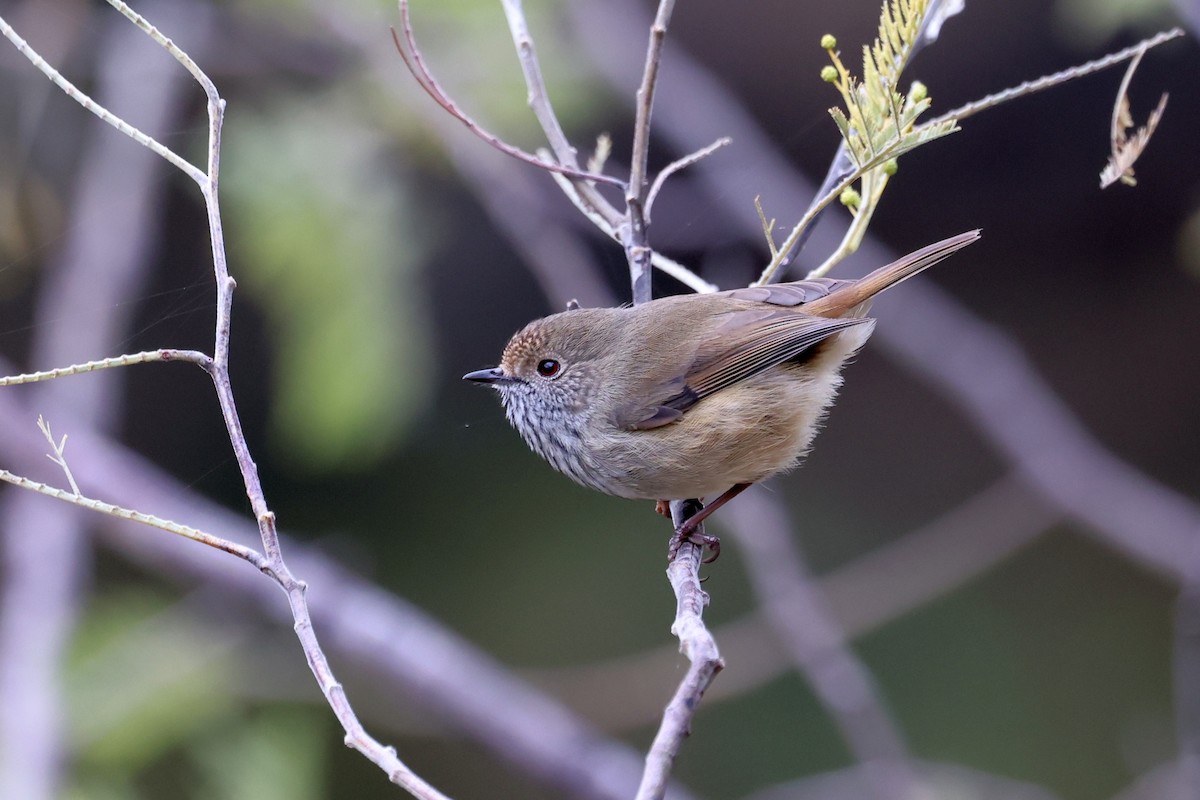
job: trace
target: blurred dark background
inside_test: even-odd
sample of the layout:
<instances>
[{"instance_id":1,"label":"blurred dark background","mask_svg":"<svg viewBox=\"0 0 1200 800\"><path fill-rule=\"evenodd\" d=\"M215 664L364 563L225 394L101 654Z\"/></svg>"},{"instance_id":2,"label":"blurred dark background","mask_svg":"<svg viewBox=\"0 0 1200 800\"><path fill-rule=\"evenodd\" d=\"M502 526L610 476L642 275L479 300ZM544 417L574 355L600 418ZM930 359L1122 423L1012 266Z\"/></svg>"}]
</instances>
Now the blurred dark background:
<instances>
[{"instance_id":1,"label":"blurred dark background","mask_svg":"<svg viewBox=\"0 0 1200 800\"><path fill-rule=\"evenodd\" d=\"M576 295L586 304L628 300L623 252L589 231L547 177L473 139L416 88L391 46L394 4L253 1L138 5L206 69L228 101L221 184L231 271L238 281L232 354L234 389L270 503L286 531L424 611L619 738L644 751L684 662L668 658L673 601L662 575L667 528L650 505L597 496L550 471L507 426L496 399L458 376L494 362L511 332ZM982 243L922 277L1010 339L1087 434L1144 478L1200 504L1200 333L1199 52L1191 35L1149 52L1132 83L1133 118L1141 124L1163 90L1172 93L1164 120L1137 166L1138 187L1097 188L1121 66L970 118L960 132L904 157L871 227L875 243L840 274L868 269L883 246L895 254L972 227L985 230ZM1179 692L1171 673L1178 574L1098 537L1092 526L1025 485L1013 502L1048 505L1036 535L908 609L896 609L852 638L914 755L1036 785L1026 797L1115 798L1176 757ZM345 747L286 627L190 575L149 567L106 539L87 538L63 669L63 798L397 797L379 772ZM819 181L837 144L819 36L834 32L850 69L878 26L876 2L681 3L671 23L660 95L688 108L692 70L704 70L736 106L694 107L708 140L730 132L735 141L710 160L738 179L717 190L695 170L676 177L656 205L651 244L727 288L752 280L766 259L763 238L731 215L751 213L756 192L783 230L799 215L780 167ZM907 286L880 300L878 337L848 370L845 390L804 467L767 488L786 508L812 573L826 580L1013 478L1012 461L959 403L887 345L888 324L921 326L906 309ZM122 243L81 234L76 208L103 145L117 174L156 160L64 97L6 43L0 50L0 345L6 373L47 369L37 342L80 318L49 319L37 309L65 263ZM721 631L759 630L759 607L734 536L708 579L711 623L727 659L675 770L697 797L732 798L851 764L850 754L804 679L774 654L768 632L722 640ZM935 112L1120 48L1181 20L1169 4L1087 0L974 1L906 73L928 85ZM83 308L85 317L115 320L114 349L80 351L77 361L160 347L212 348L213 288L203 205L191 182L157 164L134 293ZM209 384L194 368L153 365L118 372L112 437L166 470L179 486L251 517ZM613 173L627 163L634 80L611 81L599 56L637 73L646 35L619 28L629 2L606 8L607 27L581 3L529 2L526 9L558 113L583 154L603 131L614 137ZM398 690L362 659L334 651L333 663L368 726L419 772L455 797L562 797L460 730L432 704ZM491 130L530 150L541 143L498 3L414 3L413 26L432 70L454 98ZM178 68L104 4L77 0L3 1L0 14L81 88L115 97L113 110L140 125L139 87ZM206 126L200 91L181 82L159 138L201 164ZM54 466L0 445L0 467L61 484ZM683 153L664 99L652 159L659 168ZM816 262L845 220L832 213L804 257ZM34 429L36 395L24 387L2 390L32 407L7 425ZM566 254L551 274L528 265L562 238ZM1003 515L955 531L959 545L1005 524ZM738 107L766 134L769 150L739 134ZM644 657L636 688L604 677ZM977 361L963 366L1009 391L1008 377ZM1146 535L1196 536L1146 518ZM76 434L71 415L53 415L55 434ZM143 202L112 189L112 206ZM0 615L16 609L0 583ZM660 294L681 288L656 276Z\"/></svg>"}]
</instances>

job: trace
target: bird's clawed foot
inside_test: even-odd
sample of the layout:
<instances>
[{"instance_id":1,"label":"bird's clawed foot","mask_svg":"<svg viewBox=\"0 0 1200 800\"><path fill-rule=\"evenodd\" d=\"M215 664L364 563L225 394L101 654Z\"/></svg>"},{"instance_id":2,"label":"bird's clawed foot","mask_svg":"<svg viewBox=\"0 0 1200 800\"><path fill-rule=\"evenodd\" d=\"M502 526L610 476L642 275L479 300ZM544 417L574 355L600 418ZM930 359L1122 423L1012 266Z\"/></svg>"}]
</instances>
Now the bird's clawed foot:
<instances>
[{"instance_id":1,"label":"bird's clawed foot","mask_svg":"<svg viewBox=\"0 0 1200 800\"><path fill-rule=\"evenodd\" d=\"M668 550L668 563L673 562L684 542L688 542L702 549L707 549L710 553L709 557L703 560L702 564L709 564L715 562L720 554L720 541L718 537L696 532L700 521L694 517L688 519L676 529Z\"/></svg>"}]
</instances>

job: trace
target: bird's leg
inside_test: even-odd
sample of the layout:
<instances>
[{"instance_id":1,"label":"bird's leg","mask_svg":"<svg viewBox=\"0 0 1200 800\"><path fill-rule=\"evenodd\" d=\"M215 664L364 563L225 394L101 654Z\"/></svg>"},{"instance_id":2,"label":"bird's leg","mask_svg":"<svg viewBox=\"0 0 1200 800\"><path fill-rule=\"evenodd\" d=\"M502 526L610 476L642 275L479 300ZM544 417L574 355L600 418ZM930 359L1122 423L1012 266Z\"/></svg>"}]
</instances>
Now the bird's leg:
<instances>
[{"instance_id":1,"label":"bird's leg","mask_svg":"<svg viewBox=\"0 0 1200 800\"><path fill-rule=\"evenodd\" d=\"M670 501L661 499L656 501L655 512L667 518L671 518Z\"/></svg>"},{"instance_id":2,"label":"bird's leg","mask_svg":"<svg viewBox=\"0 0 1200 800\"><path fill-rule=\"evenodd\" d=\"M713 554L702 563L713 563L720 555L720 541L718 537L705 534L697 534L696 530L709 515L748 488L752 484L739 482L718 497L712 502L691 516L676 528L675 535L669 548L668 559L673 560L683 542L699 540L699 546L708 548Z\"/></svg>"}]
</instances>

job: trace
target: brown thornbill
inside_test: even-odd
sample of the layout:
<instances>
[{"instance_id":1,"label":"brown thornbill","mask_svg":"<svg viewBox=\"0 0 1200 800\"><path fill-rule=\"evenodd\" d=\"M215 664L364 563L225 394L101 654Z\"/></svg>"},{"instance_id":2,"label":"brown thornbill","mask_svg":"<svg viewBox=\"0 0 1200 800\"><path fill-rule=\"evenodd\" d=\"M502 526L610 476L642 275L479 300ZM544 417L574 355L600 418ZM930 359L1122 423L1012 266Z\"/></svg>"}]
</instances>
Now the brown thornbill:
<instances>
[{"instance_id":1,"label":"brown thornbill","mask_svg":"<svg viewBox=\"0 0 1200 800\"><path fill-rule=\"evenodd\" d=\"M463 379L488 384L499 391L509 419L532 449L558 470L585 486L619 497L660 500L720 496L678 528L676 543L688 538L707 515L750 485L794 467L806 452L841 383L840 368L869 338L875 321L865 316L871 297L929 267L978 239L979 231L969 231L917 250L857 280L814 279L713 293L673 296L625 308L574 309L533 321L511 338L497 367L468 373Z\"/></svg>"}]
</instances>

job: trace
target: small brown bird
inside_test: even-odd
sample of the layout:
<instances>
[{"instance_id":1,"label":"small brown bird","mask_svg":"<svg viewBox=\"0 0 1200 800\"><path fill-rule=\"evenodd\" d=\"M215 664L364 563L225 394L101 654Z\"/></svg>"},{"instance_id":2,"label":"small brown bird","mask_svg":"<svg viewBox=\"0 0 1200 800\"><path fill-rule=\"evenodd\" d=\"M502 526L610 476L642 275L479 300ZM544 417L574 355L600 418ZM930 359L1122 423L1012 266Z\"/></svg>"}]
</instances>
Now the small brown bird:
<instances>
[{"instance_id":1,"label":"small brown bird","mask_svg":"<svg viewBox=\"0 0 1200 800\"><path fill-rule=\"evenodd\" d=\"M622 498L664 500L722 495L679 527L674 547L690 537L704 517L754 483L793 468L805 454L842 381L839 369L869 338L875 321L864 316L872 296L926 269L979 238L979 231L970 231L918 250L858 280L814 279L713 293L673 296L630 307L570 310L531 322L509 340L498 367L471 372L463 378L498 389L508 418L532 449L557 469L582 485ZM714 537L705 537L705 543L718 552Z\"/></svg>"}]
</instances>

